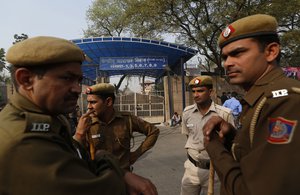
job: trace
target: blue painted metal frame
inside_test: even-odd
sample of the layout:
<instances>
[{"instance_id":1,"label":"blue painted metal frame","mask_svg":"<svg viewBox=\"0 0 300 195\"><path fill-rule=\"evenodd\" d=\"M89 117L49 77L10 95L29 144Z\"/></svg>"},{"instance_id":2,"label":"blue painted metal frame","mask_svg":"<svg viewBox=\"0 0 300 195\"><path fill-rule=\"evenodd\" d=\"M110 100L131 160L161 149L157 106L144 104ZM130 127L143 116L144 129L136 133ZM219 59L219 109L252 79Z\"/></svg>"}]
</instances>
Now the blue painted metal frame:
<instances>
[{"instance_id":1,"label":"blue painted metal frame","mask_svg":"<svg viewBox=\"0 0 300 195\"><path fill-rule=\"evenodd\" d=\"M101 57L119 57L162 56L167 57L168 61L168 65L172 70L176 67L181 66L182 60L185 62L194 56L198 51L181 45L179 45L163 41L152 40L148 39L137 38L117 37L98 37L92 38L75 39L71 41L78 45L84 52L90 60L85 61L83 64L83 72L85 77L90 79L95 80L97 76L102 75L111 76L128 74L126 75L146 76L155 78L159 78L165 75L165 70L159 69L140 69L118 70L109 70L105 71L101 70L99 62Z\"/></svg>"}]
</instances>

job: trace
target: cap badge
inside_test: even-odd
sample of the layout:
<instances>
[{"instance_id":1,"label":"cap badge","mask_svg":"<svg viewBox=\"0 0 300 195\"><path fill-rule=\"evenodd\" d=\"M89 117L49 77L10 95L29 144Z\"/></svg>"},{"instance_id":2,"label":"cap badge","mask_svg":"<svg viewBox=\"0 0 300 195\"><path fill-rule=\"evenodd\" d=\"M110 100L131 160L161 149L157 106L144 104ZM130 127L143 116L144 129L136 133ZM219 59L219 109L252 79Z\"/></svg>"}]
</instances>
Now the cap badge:
<instances>
[{"instance_id":1,"label":"cap badge","mask_svg":"<svg viewBox=\"0 0 300 195\"><path fill-rule=\"evenodd\" d=\"M92 92L92 88L88 87L86 90L86 94L90 94Z\"/></svg>"},{"instance_id":2,"label":"cap badge","mask_svg":"<svg viewBox=\"0 0 300 195\"><path fill-rule=\"evenodd\" d=\"M195 84L199 84L200 82L199 78L198 80L197 78L194 82Z\"/></svg>"},{"instance_id":3,"label":"cap badge","mask_svg":"<svg viewBox=\"0 0 300 195\"><path fill-rule=\"evenodd\" d=\"M224 38L228 38L231 34L232 33L236 30L230 25L229 26L228 25L222 33L222 35Z\"/></svg>"}]
</instances>

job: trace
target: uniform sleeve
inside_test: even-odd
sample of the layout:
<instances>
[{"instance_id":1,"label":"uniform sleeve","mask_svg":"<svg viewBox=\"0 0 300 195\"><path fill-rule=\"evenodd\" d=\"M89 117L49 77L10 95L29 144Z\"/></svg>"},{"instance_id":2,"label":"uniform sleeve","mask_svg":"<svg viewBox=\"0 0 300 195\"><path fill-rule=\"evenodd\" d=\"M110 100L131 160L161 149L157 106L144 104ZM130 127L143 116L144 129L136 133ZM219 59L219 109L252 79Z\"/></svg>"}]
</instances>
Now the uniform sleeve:
<instances>
[{"instance_id":1,"label":"uniform sleeve","mask_svg":"<svg viewBox=\"0 0 300 195\"><path fill-rule=\"evenodd\" d=\"M155 126L135 116L131 116L132 124L132 131L134 132L138 132L144 134L146 137L144 141L141 144L135 151L131 152L131 155L130 160L132 165L142 154L143 154L148 150L154 146L158 138L160 132L158 128Z\"/></svg>"},{"instance_id":2,"label":"uniform sleeve","mask_svg":"<svg viewBox=\"0 0 300 195\"><path fill-rule=\"evenodd\" d=\"M232 112L228 113L226 120L226 121L235 127L234 117L233 116Z\"/></svg>"},{"instance_id":3,"label":"uniform sleeve","mask_svg":"<svg viewBox=\"0 0 300 195\"><path fill-rule=\"evenodd\" d=\"M215 170L217 173L222 184L221 187L222 195L248 195L248 191L246 188L246 186L242 176L242 174L239 163L235 161L231 154L223 145L218 139L215 139L210 142L206 148L206 150L208 153L213 163Z\"/></svg>"},{"instance_id":4,"label":"uniform sleeve","mask_svg":"<svg viewBox=\"0 0 300 195\"><path fill-rule=\"evenodd\" d=\"M213 162L214 166L223 185L226 194L238 195L241 194L245 195L252 194L259 195L270 194L274 195L291 194L300 194L300 190L298 182L300 179L300 157L299 153L300 143L300 124L299 126L300 113L298 110L300 106L299 94L289 94L288 96L275 98L268 98L259 115L255 129L252 146L248 149L244 147L240 148L242 155L239 161L235 161L230 152L226 150L222 143L215 139L210 142L206 148ZM238 132L239 136L249 140L249 129L245 132Z\"/></svg>"},{"instance_id":5,"label":"uniform sleeve","mask_svg":"<svg viewBox=\"0 0 300 195\"><path fill-rule=\"evenodd\" d=\"M107 158L98 161L102 166L97 173L93 172L91 168L86 161L79 159L74 153L74 151L57 136L29 134L31 135L26 135L15 145L7 156L6 160L8 169L6 171L7 179L6 181L8 186L12 186L11 193L8 194L27 194L36 195L41 194L45 195L62 194L66 195L99 194L104 194L108 195L115 194L124 194L125 190L125 185L123 179L123 175L120 175L109 162L111 161Z\"/></svg>"},{"instance_id":6,"label":"uniform sleeve","mask_svg":"<svg viewBox=\"0 0 300 195\"><path fill-rule=\"evenodd\" d=\"M238 107L239 114L241 114L242 110L242 106L239 102Z\"/></svg>"},{"instance_id":7,"label":"uniform sleeve","mask_svg":"<svg viewBox=\"0 0 300 195\"><path fill-rule=\"evenodd\" d=\"M186 117L186 113L183 113L182 122L182 128L181 133L187 135L188 135L189 131L187 127L186 119L187 121Z\"/></svg>"}]
</instances>

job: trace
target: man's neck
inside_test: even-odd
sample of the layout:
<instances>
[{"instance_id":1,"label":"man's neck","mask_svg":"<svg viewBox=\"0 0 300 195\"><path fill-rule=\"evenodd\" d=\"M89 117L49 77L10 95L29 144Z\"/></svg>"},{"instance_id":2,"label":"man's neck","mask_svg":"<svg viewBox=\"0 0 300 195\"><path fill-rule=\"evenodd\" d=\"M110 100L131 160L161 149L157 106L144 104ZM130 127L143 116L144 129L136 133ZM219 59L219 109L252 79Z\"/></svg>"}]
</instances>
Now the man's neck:
<instances>
[{"instance_id":1,"label":"man's neck","mask_svg":"<svg viewBox=\"0 0 300 195\"><path fill-rule=\"evenodd\" d=\"M104 114L100 117L99 116L99 120L103 122L108 123L112 120L115 113L115 111L112 107L111 109L107 109Z\"/></svg>"},{"instance_id":2,"label":"man's neck","mask_svg":"<svg viewBox=\"0 0 300 195\"><path fill-rule=\"evenodd\" d=\"M211 105L212 101L210 98L209 100L200 104L197 104L197 106L202 115L204 115L209 109Z\"/></svg>"}]
</instances>

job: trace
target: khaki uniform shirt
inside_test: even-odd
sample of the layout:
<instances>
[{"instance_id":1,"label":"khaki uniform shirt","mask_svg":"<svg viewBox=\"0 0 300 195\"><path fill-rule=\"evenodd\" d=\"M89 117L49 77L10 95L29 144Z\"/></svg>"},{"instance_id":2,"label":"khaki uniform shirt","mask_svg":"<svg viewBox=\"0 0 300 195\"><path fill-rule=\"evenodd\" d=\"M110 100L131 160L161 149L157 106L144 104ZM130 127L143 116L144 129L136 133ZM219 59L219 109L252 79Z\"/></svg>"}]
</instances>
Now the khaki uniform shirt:
<instances>
[{"instance_id":1,"label":"khaki uniform shirt","mask_svg":"<svg viewBox=\"0 0 300 195\"><path fill-rule=\"evenodd\" d=\"M111 121L107 124L99 120L95 117L92 118L92 125L91 129L92 135L92 139L96 150L105 150L110 152L118 158L120 162L122 168L129 170L131 165L144 153L152 147L153 147L158 137L159 133L159 129L153 125L139 118L128 113L124 113L116 112L113 117ZM137 147L135 144L132 133L137 132L142 134L146 136L145 140ZM130 151L133 147L137 148L133 151Z\"/></svg>"},{"instance_id":2,"label":"khaki uniform shirt","mask_svg":"<svg viewBox=\"0 0 300 195\"><path fill-rule=\"evenodd\" d=\"M292 79L286 78L283 72L280 68L276 68L257 81L244 97L242 102L243 107L242 118L242 128L238 133L235 139L232 149L233 153L225 149L222 143L215 139L209 143L207 149L215 166L217 172L223 185L223 194L232 195L293 195L300 194L300 189L299 185L300 177L300 156L299 152L300 146L300 126L299 122L300 118L300 82ZM263 98L265 102L262 102Z\"/></svg>"},{"instance_id":3,"label":"khaki uniform shirt","mask_svg":"<svg viewBox=\"0 0 300 195\"><path fill-rule=\"evenodd\" d=\"M44 114L41 110L24 97L15 92L10 102L0 113L0 194L18 195L22 194L33 195L61 195L104 194L108 195L117 194L126 194L125 185L123 179L122 171L115 166L114 162L107 157L97 159L96 164L90 164L86 161L79 158L78 150L73 146L72 141L65 118L61 116L57 117Z\"/></svg>"},{"instance_id":4,"label":"khaki uniform shirt","mask_svg":"<svg viewBox=\"0 0 300 195\"><path fill-rule=\"evenodd\" d=\"M232 124L234 124L234 119L231 110L222 106L218 105L213 102L212 103L209 109L205 115L202 115L200 111L198 109L196 104L191 105L186 107L183 112L182 129L182 133L187 135L188 137L185 147L188 151L189 155L195 160L204 159L209 159L209 157L206 151L205 150L203 140L203 132L202 130L205 123L213 116L219 116L223 118L225 120Z\"/></svg>"}]
</instances>

